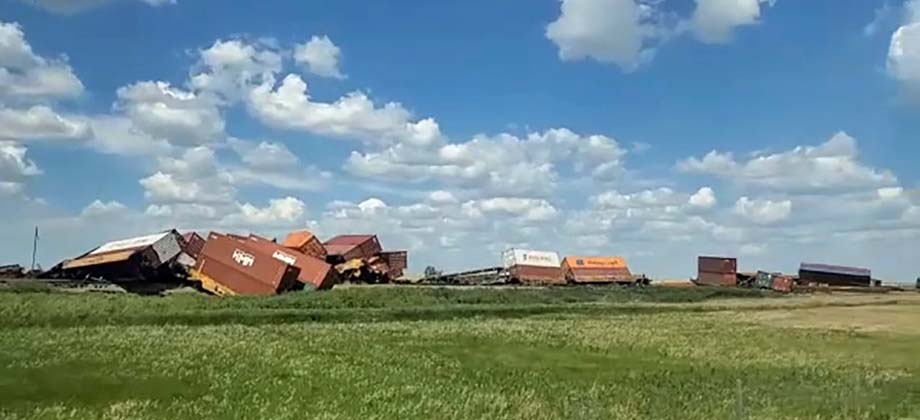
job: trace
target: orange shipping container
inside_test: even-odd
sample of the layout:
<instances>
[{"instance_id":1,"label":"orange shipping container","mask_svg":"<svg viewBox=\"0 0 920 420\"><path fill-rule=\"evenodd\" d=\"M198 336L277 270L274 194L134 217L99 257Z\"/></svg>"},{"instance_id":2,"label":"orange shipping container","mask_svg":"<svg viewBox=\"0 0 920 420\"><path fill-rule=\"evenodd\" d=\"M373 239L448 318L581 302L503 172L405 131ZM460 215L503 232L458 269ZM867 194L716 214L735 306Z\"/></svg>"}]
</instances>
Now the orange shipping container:
<instances>
[{"instance_id":1,"label":"orange shipping container","mask_svg":"<svg viewBox=\"0 0 920 420\"><path fill-rule=\"evenodd\" d=\"M302 230L289 233L283 242L282 246L319 259L325 260L327 256L327 252L321 241L317 237L307 230Z\"/></svg>"},{"instance_id":2,"label":"orange shipping container","mask_svg":"<svg viewBox=\"0 0 920 420\"><path fill-rule=\"evenodd\" d=\"M592 256L588 257L580 256L571 256L565 258L563 261L563 265L574 268L626 268L627 266L625 259L619 256L609 257L602 257Z\"/></svg>"},{"instance_id":3,"label":"orange shipping container","mask_svg":"<svg viewBox=\"0 0 920 420\"><path fill-rule=\"evenodd\" d=\"M576 283L631 283L635 281L627 266L625 259L621 257L566 257L563 261L563 268L567 280Z\"/></svg>"}]
</instances>

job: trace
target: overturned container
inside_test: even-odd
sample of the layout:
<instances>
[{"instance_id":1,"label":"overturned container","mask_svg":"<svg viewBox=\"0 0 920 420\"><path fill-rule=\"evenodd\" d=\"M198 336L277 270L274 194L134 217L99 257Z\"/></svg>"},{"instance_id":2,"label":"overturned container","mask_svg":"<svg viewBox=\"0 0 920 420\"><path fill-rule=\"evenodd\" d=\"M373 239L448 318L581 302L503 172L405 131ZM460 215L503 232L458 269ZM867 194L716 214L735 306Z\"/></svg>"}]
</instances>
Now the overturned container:
<instances>
[{"instance_id":1,"label":"overturned container","mask_svg":"<svg viewBox=\"0 0 920 420\"><path fill-rule=\"evenodd\" d=\"M552 285L565 284L565 279L558 254L554 252L511 248L502 253L503 263L509 274L510 280L517 283L532 285Z\"/></svg>"},{"instance_id":2,"label":"overturned container","mask_svg":"<svg viewBox=\"0 0 920 420\"><path fill-rule=\"evenodd\" d=\"M327 261L333 264L338 264L355 259L367 259L379 254L382 249L376 235L339 235L327 241L323 244L327 254Z\"/></svg>"},{"instance_id":3,"label":"overturned container","mask_svg":"<svg viewBox=\"0 0 920 420\"><path fill-rule=\"evenodd\" d=\"M721 286L735 287L737 284L737 258L720 257L700 256L698 259L698 270L697 283L702 285Z\"/></svg>"},{"instance_id":4,"label":"overturned container","mask_svg":"<svg viewBox=\"0 0 920 420\"><path fill-rule=\"evenodd\" d=\"M199 256L196 266L191 272L192 279L198 281L204 289L218 295L271 295L291 288L297 281L300 269L270 256L243 240L211 232L208 237L207 241Z\"/></svg>"},{"instance_id":5,"label":"overturned container","mask_svg":"<svg viewBox=\"0 0 920 420\"><path fill-rule=\"evenodd\" d=\"M309 288L321 290L330 288L335 284L336 272L331 266L324 261L278 244L261 237L252 235L247 239L248 244L262 252L269 255L273 258L299 268L299 274L297 278L302 285Z\"/></svg>"},{"instance_id":6,"label":"overturned container","mask_svg":"<svg viewBox=\"0 0 920 420\"><path fill-rule=\"evenodd\" d=\"M779 274L773 275L772 289L777 292L784 293L791 293L794 287L795 282L792 276L790 276Z\"/></svg>"},{"instance_id":7,"label":"overturned container","mask_svg":"<svg viewBox=\"0 0 920 420\"><path fill-rule=\"evenodd\" d=\"M871 275L871 270L864 268L808 263L801 263L799 273L799 280L801 284L821 285L871 287L873 283Z\"/></svg>"},{"instance_id":8,"label":"overturned container","mask_svg":"<svg viewBox=\"0 0 920 420\"><path fill-rule=\"evenodd\" d=\"M388 252L381 252L380 257L385 263L388 270L386 274L392 281L403 276L405 271L408 267L408 251L390 251Z\"/></svg>"},{"instance_id":9,"label":"overturned container","mask_svg":"<svg viewBox=\"0 0 920 420\"><path fill-rule=\"evenodd\" d=\"M166 274L160 269L180 254L182 239L174 229L166 232L108 242L77 258L63 262L60 266L63 278L84 278L88 277L104 279L115 282L140 282L152 280Z\"/></svg>"},{"instance_id":10,"label":"overturned container","mask_svg":"<svg viewBox=\"0 0 920 420\"><path fill-rule=\"evenodd\" d=\"M617 256L612 257L592 256L570 256L564 258L562 265L565 277L568 282L579 284L608 284L612 283L629 284L635 282L635 278L630 271L624 258Z\"/></svg>"},{"instance_id":11,"label":"overturned container","mask_svg":"<svg viewBox=\"0 0 920 420\"><path fill-rule=\"evenodd\" d=\"M322 260L326 260L327 256L327 252L323 244L312 232L305 230L290 232L282 242L282 246L292 249L306 255Z\"/></svg>"}]
</instances>

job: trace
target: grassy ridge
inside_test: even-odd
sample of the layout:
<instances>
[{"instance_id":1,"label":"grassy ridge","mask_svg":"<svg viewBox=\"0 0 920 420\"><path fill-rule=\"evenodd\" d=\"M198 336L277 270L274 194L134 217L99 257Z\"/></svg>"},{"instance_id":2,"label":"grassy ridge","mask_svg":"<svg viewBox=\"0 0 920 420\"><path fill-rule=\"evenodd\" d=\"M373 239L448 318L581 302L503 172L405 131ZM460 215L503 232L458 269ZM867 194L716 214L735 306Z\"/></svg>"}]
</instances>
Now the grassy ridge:
<instances>
[{"instance_id":1,"label":"grassy ridge","mask_svg":"<svg viewBox=\"0 0 920 420\"><path fill-rule=\"evenodd\" d=\"M703 288L695 289L631 289L607 287L540 289L471 289L414 287L354 287L316 293L299 293L268 297L244 297L222 298L200 295L178 295L166 297L145 297L129 295L82 294L53 294L53 299L44 294L26 293L0 293L0 326L14 327L37 326L54 326L59 327L113 325L198 325L241 324L250 325L283 324L302 322L351 322L429 320L474 317L514 318L541 314L564 313L600 313L613 311L652 312L667 310L663 308L613 307L609 305L631 303L688 303L728 297L761 298L772 294L740 289Z\"/></svg>"}]
</instances>

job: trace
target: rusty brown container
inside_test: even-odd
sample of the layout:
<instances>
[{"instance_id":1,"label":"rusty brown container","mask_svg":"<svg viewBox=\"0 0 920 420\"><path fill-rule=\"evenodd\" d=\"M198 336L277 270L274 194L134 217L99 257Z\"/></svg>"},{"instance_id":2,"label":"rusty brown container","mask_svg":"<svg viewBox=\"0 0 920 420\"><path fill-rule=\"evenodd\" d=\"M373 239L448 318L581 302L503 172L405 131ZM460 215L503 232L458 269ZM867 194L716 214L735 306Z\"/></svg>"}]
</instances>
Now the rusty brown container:
<instances>
[{"instance_id":1,"label":"rusty brown container","mask_svg":"<svg viewBox=\"0 0 920 420\"><path fill-rule=\"evenodd\" d=\"M698 258L698 264L699 272L721 273L726 274L737 274L737 259L725 257L710 257L702 256Z\"/></svg>"},{"instance_id":2,"label":"rusty brown container","mask_svg":"<svg viewBox=\"0 0 920 420\"><path fill-rule=\"evenodd\" d=\"M271 295L287 289L289 285L295 282L299 274L299 268L287 264L261 252L251 245L242 240L215 233L210 233L198 259L195 270L237 294L244 295Z\"/></svg>"},{"instance_id":3,"label":"rusty brown container","mask_svg":"<svg viewBox=\"0 0 920 420\"><path fill-rule=\"evenodd\" d=\"M772 290L783 293L787 293L791 292L794 286L794 282L792 277L788 276L776 275L773 279Z\"/></svg>"},{"instance_id":4,"label":"rusty brown container","mask_svg":"<svg viewBox=\"0 0 920 420\"><path fill-rule=\"evenodd\" d=\"M299 282L308 287L315 289L330 289L335 283L335 272L330 265L324 261L288 248L266 239L256 236L250 236L248 243L263 253L269 255L278 260L297 267L300 271L297 278Z\"/></svg>"},{"instance_id":5,"label":"rusty brown container","mask_svg":"<svg viewBox=\"0 0 920 420\"><path fill-rule=\"evenodd\" d=\"M408 251L392 251L390 252L381 252L380 255L381 259L385 262L389 269L388 275L392 279L396 279L402 276L408 267Z\"/></svg>"},{"instance_id":6,"label":"rusty brown container","mask_svg":"<svg viewBox=\"0 0 920 420\"><path fill-rule=\"evenodd\" d=\"M199 255L203 248L206 241L199 235L195 232L188 232L182 235L183 242L182 245L182 251L194 258L198 258Z\"/></svg>"},{"instance_id":7,"label":"rusty brown container","mask_svg":"<svg viewBox=\"0 0 920 420\"><path fill-rule=\"evenodd\" d=\"M325 260L327 256L327 252L321 241L317 237L307 230L290 232L282 243L282 246L295 250L303 254L323 260Z\"/></svg>"},{"instance_id":8,"label":"rusty brown container","mask_svg":"<svg viewBox=\"0 0 920 420\"><path fill-rule=\"evenodd\" d=\"M509 273L512 280L527 285L560 285L566 283L562 268L560 267L544 267L516 265L509 268Z\"/></svg>"},{"instance_id":9,"label":"rusty brown container","mask_svg":"<svg viewBox=\"0 0 920 420\"><path fill-rule=\"evenodd\" d=\"M339 263L358 258L369 258L378 254L382 251L376 235L340 235L329 240L323 244L327 252L327 260L332 260L332 262Z\"/></svg>"},{"instance_id":10,"label":"rusty brown container","mask_svg":"<svg viewBox=\"0 0 920 420\"><path fill-rule=\"evenodd\" d=\"M698 284L714 286L720 286L733 287L737 285L737 274L703 272L698 273L697 282Z\"/></svg>"}]
</instances>

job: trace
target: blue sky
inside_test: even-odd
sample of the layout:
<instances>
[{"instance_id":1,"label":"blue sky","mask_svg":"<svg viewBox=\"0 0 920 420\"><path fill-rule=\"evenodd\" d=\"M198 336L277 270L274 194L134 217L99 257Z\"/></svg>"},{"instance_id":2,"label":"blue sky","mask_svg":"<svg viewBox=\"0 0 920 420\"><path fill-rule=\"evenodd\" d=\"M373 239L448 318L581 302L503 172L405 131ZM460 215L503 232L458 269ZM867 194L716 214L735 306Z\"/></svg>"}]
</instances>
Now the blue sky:
<instances>
[{"instance_id":1,"label":"blue sky","mask_svg":"<svg viewBox=\"0 0 920 420\"><path fill-rule=\"evenodd\" d=\"M205 1L127 0L3 0L0 12L0 106L0 214L11 220L0 231L12 240L0 245L2 260L27 261L31 229L38 224L43 230L41 261L47 265L107 240L169 227L280 233L305 226L324 235L361 231L378 232L385 246L410 249L413 269L431 264L451 270L494 264L501 248L512 246L628 256L635 271L663 277L690 277L698 253L740 255L742 268L793 271L802 260L870 266L881 277L905 281L919 274L913 263L920 226L920 197L915 157L920 150L920 1L588 0L425 2L243 2L231 8Z\"/></svg>"}]
</instances>

